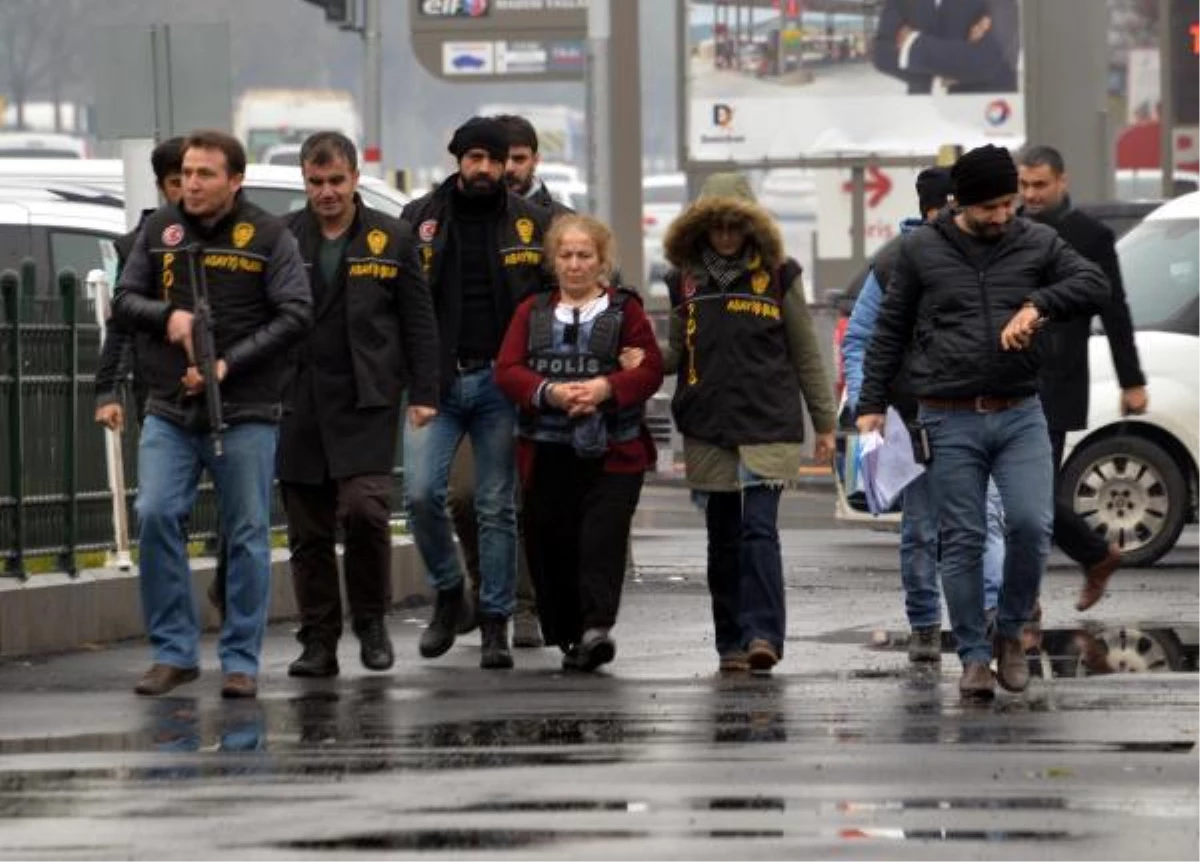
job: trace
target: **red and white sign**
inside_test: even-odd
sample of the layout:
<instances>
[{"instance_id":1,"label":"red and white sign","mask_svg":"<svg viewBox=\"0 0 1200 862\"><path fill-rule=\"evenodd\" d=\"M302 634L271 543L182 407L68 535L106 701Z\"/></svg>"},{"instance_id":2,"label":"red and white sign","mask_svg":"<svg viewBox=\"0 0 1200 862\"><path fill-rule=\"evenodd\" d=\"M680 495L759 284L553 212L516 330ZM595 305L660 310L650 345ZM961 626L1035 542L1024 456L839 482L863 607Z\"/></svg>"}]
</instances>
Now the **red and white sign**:
<instances>
[{"instance_id":1,"label":"red and white sign","mask_svg":"<svg viewBox=\"0 0 1200 862\"><path fill-rule=\"evenodd\" d=\"M865 253L869 256L898 234L900 222L906 218L919 216L919 208L914 184L920 169L867 167L863 175L864 211L863 225ZM831 169L816 171L817 215L817 255L823 259L846 259L852 256L854 243L851 238L853 189L851 171Z\"/></svg>"},{"instance_id":2,"label":"red and white sign","mask_svg":"<svg viewBox=\"0 0 1200 862\"><path fill-rule=\"evenodd\" d=\"M1177 127L1174 131L1173 151L1174 155L1174 171L1200 171L1200 128L1192 126L1190 127Z\"/></svg>"}]
</instances>

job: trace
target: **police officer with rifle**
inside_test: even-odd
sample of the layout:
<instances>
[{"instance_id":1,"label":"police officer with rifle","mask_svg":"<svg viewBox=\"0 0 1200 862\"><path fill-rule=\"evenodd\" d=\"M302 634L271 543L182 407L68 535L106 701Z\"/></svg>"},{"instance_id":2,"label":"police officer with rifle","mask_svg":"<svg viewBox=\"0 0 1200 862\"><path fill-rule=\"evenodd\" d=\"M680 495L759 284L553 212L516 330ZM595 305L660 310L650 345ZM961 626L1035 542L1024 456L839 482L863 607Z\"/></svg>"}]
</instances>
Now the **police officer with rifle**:
<instances>
[{"instance_id":1,"label":"police officer with rifle","mask_svg":"<svg viewBox=\"0 0 1200 862\"><path fill-rule=\"evenodd\" d=\"M281 221L244 199L241 189L247 159L241 143L221 131L192 132L183 145L183 203L164 206L147 219L119 281L113 312L121 323L138 331L136 355L149 390L138 458L139 567L143 614L154 653L153 664L134 688L141 695L161 695L199 676L199 624L187 556L185 523L195 501L202 468L213 476L228 556L228 586L219 649L225 698L255 697L270 584L270 498L283 387L290 372L292 349L312 327L311 292L296 242Z\"/></svg>"}]
</instances>

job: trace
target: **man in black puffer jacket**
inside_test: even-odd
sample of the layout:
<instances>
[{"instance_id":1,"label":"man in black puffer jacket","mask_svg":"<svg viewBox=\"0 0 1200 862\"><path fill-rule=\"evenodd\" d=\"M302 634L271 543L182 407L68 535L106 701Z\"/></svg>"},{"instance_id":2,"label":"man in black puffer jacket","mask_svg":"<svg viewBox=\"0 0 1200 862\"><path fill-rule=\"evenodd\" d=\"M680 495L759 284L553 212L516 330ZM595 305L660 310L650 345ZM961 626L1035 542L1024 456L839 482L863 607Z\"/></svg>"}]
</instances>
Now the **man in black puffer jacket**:
<instances>
[{"instance_id":1,"label":"man in black puffer jacket","mask_svg":"<svg viewBox=\"0 0 1200 862\"><path fill-rule=\"evenodd\" d=\"M1039 359L1035 336L1041 323L1095 313L1108 301L1109 287L1101 271L1070 248L1052 229L1014 217L1018 171L1007 150L988 145L966 153L951 170L955 205L932 224L917 228L904 240L868 351L857 424L861 433L882 430L889 386L909 350L911 381L933 452L928 475L941 526L943 587L964 672L959 685L964 697L991 697L994 693L989 661L995 652L1001 686L1015 692L1026 688L1029 672L1019 636L1034 607L1049 548L1053 517L1053 465L1045 418L1037 395ZM986 490L989 474L1000 489L1008 524L1005 579L1001 593L994 646L986 641L982 568Z\"/></svg>"}]
</instances>

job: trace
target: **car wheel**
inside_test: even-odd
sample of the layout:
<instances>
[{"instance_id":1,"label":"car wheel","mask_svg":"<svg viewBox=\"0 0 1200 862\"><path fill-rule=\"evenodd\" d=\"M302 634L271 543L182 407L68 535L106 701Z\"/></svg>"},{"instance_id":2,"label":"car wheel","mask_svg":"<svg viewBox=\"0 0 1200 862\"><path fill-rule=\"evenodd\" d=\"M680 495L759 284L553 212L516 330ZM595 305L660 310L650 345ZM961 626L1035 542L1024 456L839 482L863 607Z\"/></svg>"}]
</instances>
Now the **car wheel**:
<instances>
[{"instance_id":1,"label":"car wheel","mask_svg":"<svg viewBox=\"0 0 1200 862\"><path fill-rule=\"evenodd\" d=\"M1100 440L1074 452L1064 471L1060 488L1063 497L1097 534L1120 547L1124 566L1150 566L1174 546L1185 524L1189 502L1187 481L1176 461L1156 443L1142 437L1124 436Z\"/></svg>"}]
</instances>

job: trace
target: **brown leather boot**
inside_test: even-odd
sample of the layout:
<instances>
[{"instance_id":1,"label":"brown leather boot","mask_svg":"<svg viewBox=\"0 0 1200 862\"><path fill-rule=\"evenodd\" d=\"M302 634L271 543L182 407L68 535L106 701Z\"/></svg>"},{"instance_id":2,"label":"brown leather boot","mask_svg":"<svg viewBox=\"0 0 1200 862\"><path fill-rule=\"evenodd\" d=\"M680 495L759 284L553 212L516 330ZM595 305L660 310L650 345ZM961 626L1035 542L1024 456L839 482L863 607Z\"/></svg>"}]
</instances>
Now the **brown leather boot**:
<instances>
[{"instance_id":1,"label":"brown leather boot","mask_svg":"<svg viewBox=\"0 0 1200 862\"><path fill-rule=\"evenodd\" d=\"M1106 556L1085 570L1085 583L1082 589L1076 605L1077 610L1082 611L1089 609L1102 599L1108 582L1112 575L1121 563L1121 554L1119 546L1110 543Z\"/></svg>"},{"instance_id":2,"label":"brown leather boot","mask_svg":"<svg viewBox=\"0 0 1200 862\"><path fill-rule=\"evenodd\" d=\"M1000 685L1009 692L1019 693L1026 689L1029 679L1029 667L1025 652L1019 639L1012 639L997 635L993 643L993 652L997 662L996 678Z\"/></svg>"},{"instance_id":3,"label":"brown leather boot","mask_svg":"<svg viewBox=\"0 0 1200 862\"><path fill-rule=\"evenodd\" d=\"M747 660L751 673L758 675L769 675L772 669L779 661L779 655L773 646L764 639L754 639L749 644L747 650Z\"/></svg>"},{"instance_id":4,"label":"brown leather boot","mask_svg":"<svg viewBox=\"0 0 1200 862\"><path fill-rule=\"evenodd\" d=\"M154 663L143 675L135 687L135 692L140 695L155 696L166 694L178 686L193 681L199 677L199 668L183 668L166 664Z\"/></svg>"},{"instance_id":5,"label":"brown leather boot","mask_svg":"<svg viewBox=\"0 0 1200 862\"><path fill-rule=\"evenodd\" d=\"M221 696L226 699L255 698L257 694L257 686L255 678L245 673L234 672L225 674L221 691Z\"/></svg>"},{"instance_id":6,"label":"brown leather boot","mask_svg":"<svg viewBox=\"0 0 1200 862\"><path fill-rule=\"evenodd\" d=\"M994 697L995 680L988 665L980 662L971 662L964 665L963 672L959 684L960 694L964 699L989 700Z\"/></svg>"}]
</instances>

